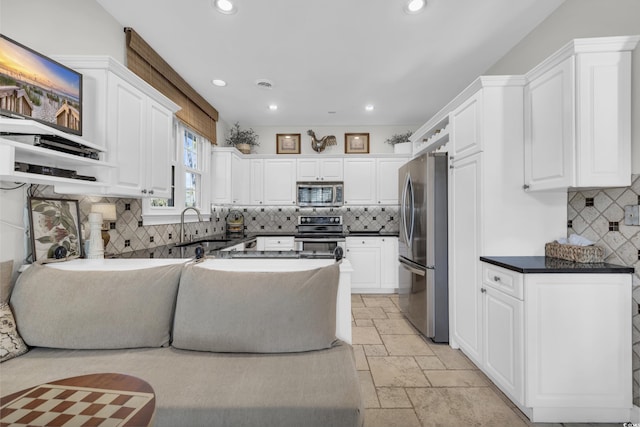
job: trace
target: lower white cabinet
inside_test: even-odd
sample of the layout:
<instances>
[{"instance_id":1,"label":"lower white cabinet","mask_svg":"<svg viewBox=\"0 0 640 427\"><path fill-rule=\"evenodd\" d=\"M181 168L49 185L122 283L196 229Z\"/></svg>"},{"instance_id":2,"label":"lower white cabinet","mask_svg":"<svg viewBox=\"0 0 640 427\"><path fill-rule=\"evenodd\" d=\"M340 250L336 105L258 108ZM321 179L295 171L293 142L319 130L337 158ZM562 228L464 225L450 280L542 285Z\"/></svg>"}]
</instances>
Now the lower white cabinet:
<instances>
[{"instance_id":1,"label":"lower white cabinet","mask_svg":"<svg viewBox=\"0 0 640 427\"><path fill-rule=\"evenodd\" d=\"M478 367L534 422L624 422L631 419L632 400L631 331L631 274L587 273L544 273L522 274L483 262L482 285L480 291L483 309L482 324L483 356Z\"/></svg>"},{"instance_id":2,"label":"lower white cabinet","mask_svg":"<svg viewBox=\"0 0 640 427\"><path fill-rule=\"evenodd\" d=\"M257 251L291 251L295 250L295 244L293 236L271 236L265 237L259 236L261 237L257 237Z\"/></svg>"},{"instance_id":3,"label":"lower white cabinet","mask_svg":"<svg viewBox=\"0 0 640 427\"><path fill-rule=\"evenodd\" d=\"M353 269L351 280L353 293L394 293L398 287L398 237L380 237L364 236L362 237L346 237L346 257L350 262Z\"/></svg>"}]
</instances>

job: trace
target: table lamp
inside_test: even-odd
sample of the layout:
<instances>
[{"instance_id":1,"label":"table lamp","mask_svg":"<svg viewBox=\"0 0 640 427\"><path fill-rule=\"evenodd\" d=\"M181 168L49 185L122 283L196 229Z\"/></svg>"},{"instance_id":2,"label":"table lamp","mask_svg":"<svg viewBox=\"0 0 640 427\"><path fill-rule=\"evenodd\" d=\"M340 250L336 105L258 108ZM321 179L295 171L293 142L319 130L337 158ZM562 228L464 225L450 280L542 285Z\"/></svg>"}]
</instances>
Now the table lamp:
<instances>
[{"instance_id":1,"label":"table lamp","mask_svg":"<svg viewBox=\"0 0 640 427\"><path fill-rule=\"evenodd\" d=\"M97 203L91 205L91 213L100 213L102 216L102 227L101 232L104 245L104 249L106 250L107 245L110 240L110 236L108 232L109 228L109 222L117 220L116 211L116 205L111 203Z\"/></svg>"}]
</instances>

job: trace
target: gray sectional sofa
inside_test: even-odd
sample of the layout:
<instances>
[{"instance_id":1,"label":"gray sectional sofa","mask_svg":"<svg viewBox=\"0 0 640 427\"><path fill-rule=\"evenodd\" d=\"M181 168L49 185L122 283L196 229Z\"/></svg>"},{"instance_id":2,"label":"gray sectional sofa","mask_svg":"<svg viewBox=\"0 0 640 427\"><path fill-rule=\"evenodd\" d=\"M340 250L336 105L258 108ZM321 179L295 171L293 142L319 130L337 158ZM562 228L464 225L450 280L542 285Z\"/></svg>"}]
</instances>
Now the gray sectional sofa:
<instances>
[{"instance_id":1,"label":"gray sectional sofa","mask_svg":"<svg viewBox=\"0 0 640 427\"><path fill-rule=\"evenodd\" d=\"M27 353L0 364L0 389L3 396L41 383L68 377L100 372L114 372L136 376L148 382L156 393L155 426L264 426L362 426L364 414L359 382L351 346L335 338L336 298L339 270L337 264L308 271L259 273L218 271L191 264L179 264L128 271L66 271L36 264L22 274L15 286L10 299L19 333L30 348Z\"/></svg>"}]
</instances>

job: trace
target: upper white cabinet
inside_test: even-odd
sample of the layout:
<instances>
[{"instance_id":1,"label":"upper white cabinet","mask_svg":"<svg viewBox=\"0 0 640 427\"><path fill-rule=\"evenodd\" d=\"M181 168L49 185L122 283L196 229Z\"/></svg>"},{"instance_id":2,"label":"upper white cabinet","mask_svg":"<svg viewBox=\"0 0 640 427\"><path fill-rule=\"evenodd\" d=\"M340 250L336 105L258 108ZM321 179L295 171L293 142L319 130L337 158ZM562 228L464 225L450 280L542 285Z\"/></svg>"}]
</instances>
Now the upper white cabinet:
<instances>
[{"instance_id":1,"label":"upper white cabinet","mask_svg":"<svg viewBox=\"0 0 640 427\"><path fill-rule=\"evenodd\" d=\"M530 190L564 190L569 187L604 187L629 186L631 177L630 129L631 125L631 53L640 38L636 37L615 37L574 40L528 73L524 95L525 133L525 169L524 188Z\"/></svg>"},{"instance_id":2,"label":"upper white cabinet","mask_svg":"<svg viewBox=\"0 0 640 427\"><path fill-rule=\"evenodd\" d=\"M249 203L252 205L262 205L264 201L264 181L263 177L264 171L264 159L250 159L250 199Z\"/></svg>"},{"instance_id":3,"label":"upper white cabinet","mask_svg":"<svg viewBox=\"0 0 640 427\"><path fill-rule=\"evenodd\" d=\"M211 178L212 179L211 186L211 200L213 204L230 204L232 201L232 157L235 155L228 149L221 149L216 147L212 151L212 159L211 163L212 167Z\"/></svg>"},{"instance_id":4,"label":"upper white cabinet","mask_svg":"<svg viewBox=\"0 0 640 427\"><path fill-rule=\"evenodd\" d=\"M263 184L264 204L269 205L287 205L291 206L296 204L296 159L289 159L272 158L264 160L263 175Z\"/></svg>"},{"instance_id":5,"label":"upper white cabinet","mask_svg":"<svg viewBox=\"0 0 640 427\"><path fill-rule=\"evenodd\" d=\"M450 113L451 132L451 136L456 142L452 147L450 154L453 158L458 158L478 152L482 150L481 139L481 131L480 126L482 122L482 92L478 91Z\"/></svg>"},{"instance_id":6,"label":"upper white cabinet","mask_svg":"<svg viewBox=\"0 0 640 427\"><path fill-rule=\"evenodd\" d=\"M297 159L297 181L343 181L343 158L325 158L321 159L305 158Z\"/></svg>"},{"instance_id":7,"label":"upper white cabinet","mask_svg":"<svg viewBox=\"0 0 640 427\"><path fill-rule=\"evenodd\" d=\"M346 158L344 161L344 205L371 205L376 204L376 162L374 158Z\"/></svg>"},{"instance_id":8,"label":"upper white cabinet","mask_svg":"<svg viewBox=\"0 0 640 427\"><path fill-rule=\"evenodd\" d=\"M174 113L179 110L178 106L115 60L105 56L57 56L56 60L82 73L84 77L84 98L83 109L85 137L107 149L107 161L116 165L110 172L106 194L117 196L144 197L170 197L171 187L170 165L172 144L174 138L173 125Z\"/></svg>"},{"instance_id":9,"label":"upper white cabinet","mask_svg":"<svg viewBox=\"0 0 640 427\"><path fill-rule=\"evenodd\" d=\"M380 204L389 205L398 204L399 197L398 192L399 188L398 179L398 169L409 160L406 158L376 158L377 175L376 177L377 203Z\"/></svg>"},{"instance_id":10,"label":"upper white cabinet","mask_svg":"<svg viewBox=\"0 0 640 427\"><path fill-rule=\"evenodd\" d=\"M349 206L360 205L391 205L398 204L398 168L408 161L408 157L366 158L344 158L344 204Z\"/></svg>"}]
</instances>

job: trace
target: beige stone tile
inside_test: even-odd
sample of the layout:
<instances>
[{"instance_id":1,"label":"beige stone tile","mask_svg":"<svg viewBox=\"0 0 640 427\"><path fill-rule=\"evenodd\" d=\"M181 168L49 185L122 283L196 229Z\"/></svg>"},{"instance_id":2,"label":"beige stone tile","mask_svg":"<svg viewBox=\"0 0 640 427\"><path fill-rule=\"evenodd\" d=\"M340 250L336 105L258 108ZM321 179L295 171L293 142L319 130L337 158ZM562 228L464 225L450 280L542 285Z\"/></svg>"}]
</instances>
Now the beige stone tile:
<instances>
[{"instance_id":1,"label":"beige stone tile","mask_svg":"<svg viewBox=\"0 0 640 427\"><path fill-rule=\"evenodd\" d=\"M413 408L404 388L396 387L382 387L376 389L379 401L381 408Z\"/></svg>"},{"instance_id":2,"label":"beige stone tile","mask_svg":"<svg viewBox=\"0 0 640 427\"><path fill-rule=\"evenodd\" d=\"M405 315L399 312L387 312L387 315L389 319L405 319Z\"/></svg>"},{"instance_id":3,"label":"beige stone tile","mask_svg":"<svg viewBox=\"0 0 640 427\"><path fill-rule=\"evenodd\" d=\"M359 308L355 307L357 308L352 308L352 314L355 319L388 319L387 315L382 307L365 307Z\"/></svg>"},{"instance_id":4,"label":"beige stone tile","mask_svg":"<svg viewBox=\"0 0 640 427\"><path fill-rule=\"evenodd\" d=\"M376 387L427 387L430 385L420 368L412 357L398 356L391 356L387 357L368 357L369 365Z\"/></svg>"},{"instance_id":5,"label":"beige stone tile","mask_svg":"<svg viewBox=\"0 0 640 427\"><path fill-rule=\"evenodd\" d=\"M353 344L382 344L382 342L377 331L376 327L364 327L356 326L352 328L352 338Z\"/></svg>"},{"instance_id":6,"label":"beige stone tile","mask_svg":"<svg viewBox=\"0 0 640 427\"><path fill-rule=\"evenodd\" d=\"M400 309L396 306L395 305L392 307L387 307L389 306L382 307L385 313L401 313Z\"/></svg>"},{"instance_id":7,"label":"beige stone tile","mask_svg":"<svg viewBox=\"0 0 640 427\"><path fill-rule=\"evenodd\" d=\"M364 352L366 356L387 356L389 355L385 346L383 345L364 345Z\"/></svg>"},{"instance_id":8,"label":"beige stone tile","mask_svg":"<svg viewBox=\"0 0 640 427\"><path fill-rule=\"evenodd\" d=\"M362 296L358 294L352 294L351 297L351 303L358 303L358 302L362 303Z\"/></svg>"},{"instance_id":9,"label":"beige stone tile","mask_svg":"<svg viewBox=\"0 0 640 427\"><path fill-rule=\"evenodd\" d=\"M382 334L392 335L401 334L417 334L416 330L412 327L408 321L403 319L374 319L374 323L381 335Z\"/></svg>"},{"instance_id":10,"label":"beige stone tile","mask_svg":"<svg viewBox=\"0 0 640 427\"><path fill-rule=\"evenodd\" d=\"M381 335L382 340L390 355L395 356L399 356L403 355L410 356L425 356L435 354L419 335Z\"/></svg>"},{"instance_id":11,"label":"beige stone tile","mask_svg":"<svg viewBox=\"0 0 640 427\"><path fill-rule=\"evenodd\" d=\"M479 373L479 371L469 370L425 370L424 373L433 387L481 387L490 385Z\"/></svg>"},{"instance_id":12,"label":"beige stone tile","mask_svg":"<svg viewBox=\"0 0 640 427\"><path fill-rule=\"evenodd\" d=\"M415 358L419 366L424 370L442 370L447 369L437 356L416 356Z\"/></svg>"},{"instance_id":13,"label":"beige stone tile","mask_svg":"<svg viewBox=\"0 0 640 427\"><path fill-rule=\"evenodd\" d=\"M365 307L364 303L361 301L353 303L351 303L352 310L354 308L360 308Z\"/></svg>"},{"instance_id":14,"label":"beige stone tile","mask_svg":"<svg viewBox=\"0 0 640 427\"><path fill-rule=\"evenodd\" d=\"M356 319L355 321L355 325L358 326L362 326L373 327L374 325L374 324L372 319Z\"/></svg>"},{"instance_id":15,"label":"beige stone tile","mask_svg":"<svg viewBox=\"0 0 640 427\"><path fill-rule=\"evenodd\" d=\"M488 387L468 388L411 388L406 390L423 427L440 426L462 426L469 425L499 427L523 427L527 424Z\"/></svg>"},{"instance_id":16,"label":"beige stone tile","mask_svg":"<svg viewBox=\"0 0 640 427\"><path fill-rule=\"evenodd\" d=\"M392 308L396 306L391 299L387 296L363 296L362 298L365 306L370 307L387 307Z\"/></svg>"},{"instance_id":17,"label":"beige stone tile","mask_svg":"<svg viewBox=\"0 0 640 427\"><path fill-rule=\"evenodd\" d=\"M390 427L394 426L401 427L421 427L420 423L413 409L371 409L365 411L364 427Z\"/></svg>"},{"instance_id":18,"label":"beige stone tile","mask_svg":"<svg viewBox=\"0 0 640 427\"><path fill-rule=\"evenodd\" d=\"M352 345L353 349L355 358L356 369L359 370L369 370L369 368L366 356L362 345Z\"/></svg>"},{"instance_id":19,"label":"beige stone tile","mask_svg":"<svg viewBox=\"0 0 640 427\"><path fill-rule=\"evenodd\" d=\"M443 344L429 343L429 346L432 350L445 366L448 369L462 369L469 370L478 369L460 350L454 349L447 344Z\"/></svg>"},{"instance_id":20,"label":"beige stone tile","mask_svg":"<svg viewBox=\"0 0 640 427\"><path fill-rule=\"evenodd\" d=\"M380 406L377 395L375 387L373 383L371 375L369 371L358 371L361 387L363 402L365 408L379 408Z\"/></svg>"}]
</instances>

